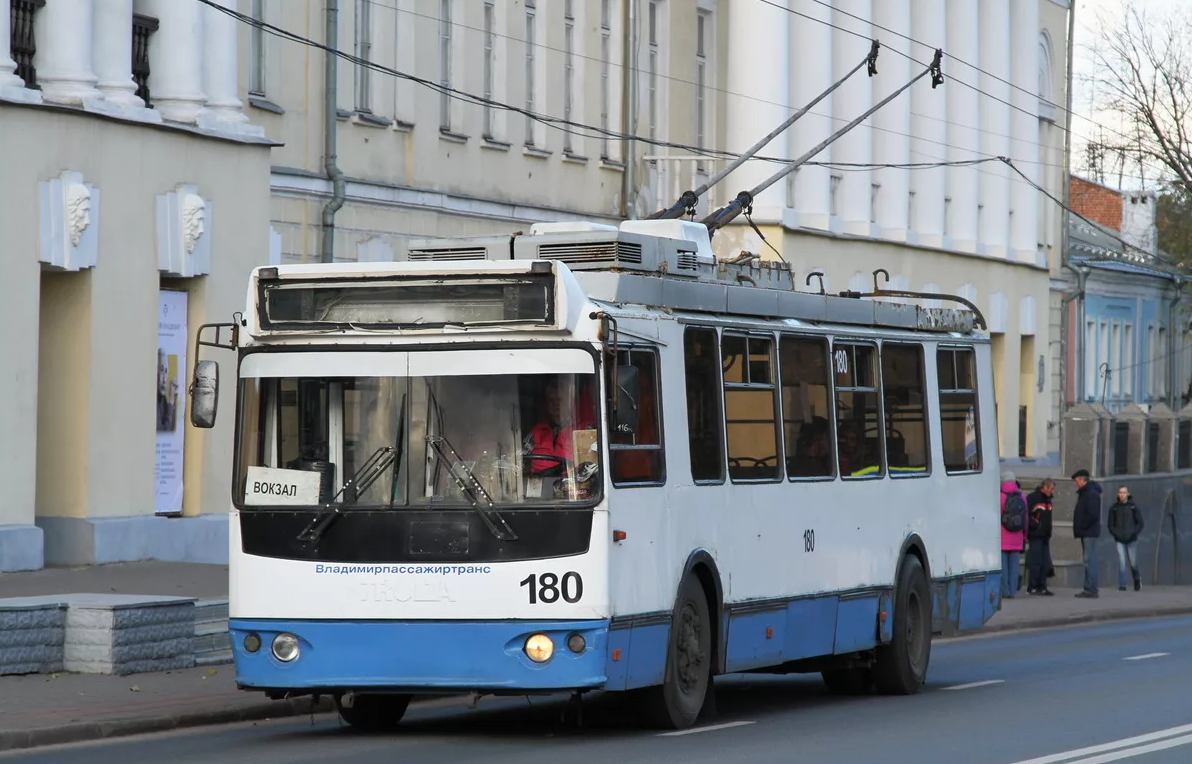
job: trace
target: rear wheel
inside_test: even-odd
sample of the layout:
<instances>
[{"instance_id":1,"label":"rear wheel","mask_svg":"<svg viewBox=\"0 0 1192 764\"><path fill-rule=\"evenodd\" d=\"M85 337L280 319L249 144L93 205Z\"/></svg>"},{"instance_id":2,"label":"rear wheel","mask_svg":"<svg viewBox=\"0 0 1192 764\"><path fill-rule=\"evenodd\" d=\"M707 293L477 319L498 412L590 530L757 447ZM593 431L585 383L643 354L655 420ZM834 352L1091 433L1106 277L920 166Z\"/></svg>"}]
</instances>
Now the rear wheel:
<instances>
[{"instance_id":1,"label":"rear wheel","mask_svg":"<svg viewBox=\"0 0 1192 764\"><path fill-rule=\"evenodd\" d=\"M930 657L932 607L926 574L919 559L913 555L907 555L903 560L899 571L893 617L892 643L878 647L873 679L877 689L884 694L904 695L917 693L925 681Z\"/></svg>"},{"instance_id":2,"label":"rear wheel","mask_svg":"<svg viewBox=\"0 0 1192 764\"><path fill-rule=\"evenodd\" d=\"M411 699L411 695L370 694L357 695L337 699L337 705L340 717L351 727L362 732L386 732L395 729L405 714Z\"/></svg>"},{"instance_id":3,"label":"rear wheel","mask_svg":"<svg viewBox=\"0 0 1192 764\"><path fill-rule=\"evenodd\" d=\"M712 629L709 605L705 593L695 576L689 575L682 584L670 629L663 684L649 689L643 697L648 715L655 726L671 729L685 729L695 724L711 688L712 650Z\"/></svg>"}]
</instances>

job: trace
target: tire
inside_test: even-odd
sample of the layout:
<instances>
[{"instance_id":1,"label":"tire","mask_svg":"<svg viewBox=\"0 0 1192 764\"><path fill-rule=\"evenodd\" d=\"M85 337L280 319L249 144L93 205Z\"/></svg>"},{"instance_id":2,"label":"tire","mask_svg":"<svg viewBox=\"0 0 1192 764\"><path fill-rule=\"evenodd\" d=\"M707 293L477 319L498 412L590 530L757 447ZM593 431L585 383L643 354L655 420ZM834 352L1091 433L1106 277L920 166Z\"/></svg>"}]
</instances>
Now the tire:
<instances>
[{"instance_id":1,"label":"tire","mask_svg":"<svg viewBox=\"0 0 1192 764\"><path fill-rule=\"evenodd\" d=\"M712 660L712 626L708 603L704 590L694 575L688 575L681 585L669 633L663 684L649 689L643 696L646 714L653 726L666 729L687 729L695 723L708 698L711 686Z\"/></svg>"},{"instance_id":2,"label":"tire","mask_svg":"<svg viewBox=\"0 0 1192 764\"><path fill-rule=\"evenodd\" d=\"M872 670L862 668L848 668L821 672L822 678L829 692L834 695L860 695L868 693L873 684Z\"/></svg>"},{"instance_id":3,"label":"tire","mask_svg":"<svg viewBox=\"0 0 1192 764\"><path fill-rule=\"evenodd\" d=\"M361 732L371 733L392 731L397 727L404 715L411 700L411 695L370 694L372 695L353 695L351 706L344 706L341 699L337 699L336 703L341 719L352 728Z\"/></svg>"},{"instance_id":4,"label":"tire","mask_svg":"<svg viewBox=\"0 0 1192 764\"><path fill-rule=\"evenodd\" d=\"M894 608L891 644L878 646L873 674L876 689L883 694L906 695L917 693L924 683L930 659L932 632L932 606L926 574L918 558L908 554L902 561L899 571Z\"/></svg>"}]
</instances>

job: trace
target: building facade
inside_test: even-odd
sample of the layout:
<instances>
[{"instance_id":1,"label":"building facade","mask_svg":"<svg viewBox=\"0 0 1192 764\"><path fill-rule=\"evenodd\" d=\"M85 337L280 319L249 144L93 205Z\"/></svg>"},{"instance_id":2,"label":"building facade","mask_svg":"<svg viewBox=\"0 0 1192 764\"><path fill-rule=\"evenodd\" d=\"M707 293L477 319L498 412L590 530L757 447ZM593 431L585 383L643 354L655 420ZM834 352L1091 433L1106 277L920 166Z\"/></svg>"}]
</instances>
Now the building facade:
<instances>
[{"instance_id":1,"label":"building facade","mask_svg":"<svg viewBox=\"0 0 1192 764\"><path fill-rule=\"evenodd\" d=\"M145 559L226 561L230 422L208 434L186 427L186 398L197 326L206 321L226 321L242 306L248 270L268 257L270 143L241 110L237 84L237 24L232 18L200 3L168 0L0 0L0 318L6 326L0 377L0 571Z\"/></svg>"}]
</instances>

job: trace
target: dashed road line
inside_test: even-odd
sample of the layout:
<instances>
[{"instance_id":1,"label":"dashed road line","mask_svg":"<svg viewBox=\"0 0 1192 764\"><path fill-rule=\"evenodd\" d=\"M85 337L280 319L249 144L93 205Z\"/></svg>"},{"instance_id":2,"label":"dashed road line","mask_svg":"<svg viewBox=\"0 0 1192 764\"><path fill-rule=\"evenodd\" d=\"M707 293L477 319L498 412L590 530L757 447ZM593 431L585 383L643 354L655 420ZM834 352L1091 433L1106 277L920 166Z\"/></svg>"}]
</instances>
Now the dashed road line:
<instances>
[{"instance_id":1,"label":"dashed road line","mask_svg":"<svg viewBox=\"0 0 1192 764\"><path fill-rule=\"evenodd\" d=\"M1080 749L1020 761L1014 764L1102 764L1143 755L1192 743L1192 724L1190 724Z\"/></svg>"},{"instance_id":2,"label":"dashed road line","mask_svg":"<svg viewBox=\"0 0 1192 764\"><path fill-rule=\"evenodd\" d=\"M661 733L657 736L681 736L698 733L715 731L730 728L754 724L754 721L737 721L725 723L671 732Z\"/></svg>"},{"instance_id":3,"label":"dashed road line","mask_svg":"<svg viewBox=\"0 0 1192 764\"><path fill-rule=\"evenodd\" d=\"M944 690L961 690L993 685L1004 683L1005 680L997 679L993 679L946 687L942 688Z\"/></svg>"},{"instance_id":4,"label":"dashed road line","mask_svg":"<svg viewBox=\"0 0 1192 764\"><path fill-rule=\"evenodd\" d=\"M1143 660L1167 656L1169 655L1169 653L1163 652L1158 652L1152 653L1123 658L1123 660L1134 661Z\"/></svg>"}]
</instances>

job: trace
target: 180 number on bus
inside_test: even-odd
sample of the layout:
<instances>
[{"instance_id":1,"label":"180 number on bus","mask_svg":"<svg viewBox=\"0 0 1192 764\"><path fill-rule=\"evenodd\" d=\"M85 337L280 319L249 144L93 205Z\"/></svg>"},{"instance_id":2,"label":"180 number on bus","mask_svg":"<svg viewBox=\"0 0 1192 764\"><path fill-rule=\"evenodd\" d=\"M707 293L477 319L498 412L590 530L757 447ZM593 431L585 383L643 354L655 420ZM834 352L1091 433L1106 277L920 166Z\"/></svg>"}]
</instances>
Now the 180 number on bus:
<instances>
[{"instance_id":1,"label":"180 number on bus","mask_svg":"<svg viewBox=\"0 0 1192 764\"><path fill-rule=\"evenodd\" d=\"M531 574L521 581L519 586L528 588L529 605L541 603L551 604L558 601L560 597L569 604L574 604L582 598L583 590L582 578L579 573L572 571L564 574L561 579L558 575L553 573Z\"/></svg>"}]
</instances>

